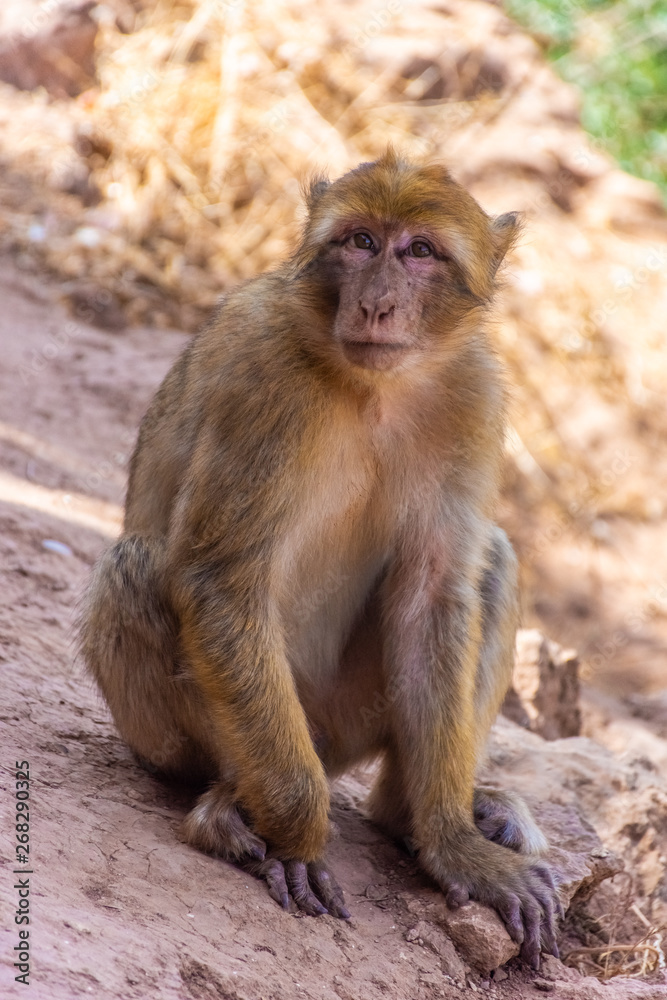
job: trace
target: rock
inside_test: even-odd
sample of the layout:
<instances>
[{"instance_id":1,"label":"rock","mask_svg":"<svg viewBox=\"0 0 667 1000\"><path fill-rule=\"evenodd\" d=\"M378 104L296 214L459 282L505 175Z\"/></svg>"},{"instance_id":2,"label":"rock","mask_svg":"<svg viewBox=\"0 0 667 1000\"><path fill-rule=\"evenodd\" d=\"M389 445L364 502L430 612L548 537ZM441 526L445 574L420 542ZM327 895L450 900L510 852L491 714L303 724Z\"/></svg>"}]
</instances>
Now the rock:
<instances>
[{"instance_id":1,"label":"rock","mask_svg":"<svg viewBox=\"0 0 667 1000\"><path fill-rule=\"evenodd\" d=\"M536 628L517 632L515 665L512 685L502 709L503 714L511 720L549 740L579 735L581 730L581 716L578 702L579 698L578 657L574 650L566 650L547 638Z\"/></svg>"},{"instance_id":2,"label":"rock","mask_svg":"<svg viewBox=\"0 0 667 1000\"><path fill-rule=\"evenodd\" d=\"M624 868L623 861L610 851L600 847L590 851L585 849L579 852L564 851L554 847L544 856L546 861L552 865L558 874L558 893L566 910L575 898L579 903L588 900L603 881L620 873Z\"/></svg>"},{"instance_id":3,"label":"rock","mask_svg":"<svg viewBox=\"0 0 667 1000\"><path fill-rule=\"evenodd\" d=\"M542 956L540 972L543 979L554 981L563 981L576 982L582 979L581 973L574 969L566 965L560 960L551 955Z\"/></svg>"},{"instance_id":4,"label":"rock","mask_svg":"<svg viewBox=\"0 0 667 1000\"><path fill-rule=\"evenodd\" d=\"M427 948L439 957L441 961L442 972L454 979L463 980L465 976L466 967L456 951L450 937L446 936L440 928L427 921L420 921L406 933L406 940Z\"/></svg>"},{"instance_id":5,"label":"rock","mask_svg":"<svg viewBox=\"0 0 667 1000\"><path fill-rule=\"evenodd\" d=\"M488 976L490 972L504 964L519 953L519 947L509 936L499 916L492 910L474 901L456 910L449 910L445 904L439 910L438 915L444 929L466 961L482 975Z\"/></svg>"},{"instance_id":6,"label":"rock","mask_svg":"<svg viewBox=\"0 0 667 1000\"><path fill-rule=\"evenodd\" d=\"M628 908L623 893L627 891L627 879L610 881L622 863L633 878L633 902L658 925L667 921L667 882L664 859L667 854L667 830L663 821L667 811L667 783L650 763L640 759L620 759L590 739L579 737L548 742L500 717L493 728L487 766L480 775L482 781L490 779L524 797L549 841L553 846L546 859L562 868L562 883L559 888L565 906L583 907L595 919L616 910L623 914ZM632 927L628 913L617 930L617 941L630 944L637 940L638 927Z\"/></svg>"}]
</instances>

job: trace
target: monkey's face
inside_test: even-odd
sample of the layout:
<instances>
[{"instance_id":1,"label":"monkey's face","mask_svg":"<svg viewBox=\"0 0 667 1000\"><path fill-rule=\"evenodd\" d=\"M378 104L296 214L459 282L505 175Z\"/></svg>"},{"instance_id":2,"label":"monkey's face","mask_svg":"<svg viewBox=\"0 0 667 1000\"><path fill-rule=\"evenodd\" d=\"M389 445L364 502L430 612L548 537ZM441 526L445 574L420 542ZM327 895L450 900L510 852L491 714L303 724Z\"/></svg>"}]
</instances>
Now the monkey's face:
<instances>
[{"instance_id":1,"label":"monkey's face","mask_svg":"<svg viewBox=\"0 0 667 1000\"><path fill-rule=\"evenodd\" d=\"M466 312L477 303L466 288L451 256L437 233L426 227L365 217L345 220L332 238L324 258L326 270L337 289L337 305L331 331L332 340L348 363L364 368L385 371L413 363L428 352L435 332L453 328Z\"/></svg>"},{"instance_id":2,"label":"monkey's face","mask_svg":"<svg viewBox=\"0 0 667 1000\"><path fill-rule=\"evenodd\" d=\"M472 197L439 166L417 166L403 162L390 151L378 163L364 164L330 185L320 180L311 188L309 220L296 259L309 292L310 303L326 321L318 327L318 338L327 337L326 350L348 365L379 372L403 369L445 357L468 327L464 318L490 301L494 286L494 275L518 228L515 214L491 220Z\"/></svg>"}]
</instances>

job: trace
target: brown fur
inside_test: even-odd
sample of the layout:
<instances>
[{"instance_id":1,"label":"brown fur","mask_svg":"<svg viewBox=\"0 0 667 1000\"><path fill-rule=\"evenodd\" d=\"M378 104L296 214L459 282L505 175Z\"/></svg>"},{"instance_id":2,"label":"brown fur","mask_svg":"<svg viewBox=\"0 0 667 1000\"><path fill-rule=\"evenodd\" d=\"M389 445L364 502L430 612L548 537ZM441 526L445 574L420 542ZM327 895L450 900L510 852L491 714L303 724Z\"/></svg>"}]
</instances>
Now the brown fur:
<instances>
[{"instance_id":1,"label":"brown fur","mask_svg":"<svg viewBox=\"0 0 667 1000\"><path fill-rule=\"evenodd\" d=\"M369 756L384 755L383 771L369 803L372 814L392 835L412 838L423 864L456 906L472 895L497 907L533 965L538 961L541 932L552 951L556 901L548 870L516 852L542 843L526 809L500 793L477 791L473 808L475 771L488 731L509 684L516 617L516 566L511 546L492 520L502 453L505 399L502 376L483 329L499 263L516 235L516 216L491 220L441 166L407 164L390 151L376 164L365 164L333 183L313 184L304 236L291 261L229 293L212 323L192 343L170 371L144 420L132 462L123 537L98 565L82 620L82 649L125 738L143 759L167 772L214 781L187 818L183 832L190 843L255 866L284 905L289 890L307 912L348 913L321 860L328 835L328 778Z\"/></svg>"}]
</instances>

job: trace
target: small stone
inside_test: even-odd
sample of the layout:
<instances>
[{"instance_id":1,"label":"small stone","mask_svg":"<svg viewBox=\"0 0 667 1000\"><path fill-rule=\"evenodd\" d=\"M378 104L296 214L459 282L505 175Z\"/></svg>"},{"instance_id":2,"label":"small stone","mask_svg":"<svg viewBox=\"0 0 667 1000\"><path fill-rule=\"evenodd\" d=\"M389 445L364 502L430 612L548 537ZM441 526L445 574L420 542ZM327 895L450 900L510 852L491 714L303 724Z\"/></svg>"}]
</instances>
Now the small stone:
<instances>
[{"instance_id":1,"label":"small stone","mask_svg":"<svg viewBox=\"0 0 667 1000\"><path fill-rule=\"evenodd\" d=\"M387 899L389 895L389 893L386 886L375 884L370 884L366 887L365 892L366 898L375 901L379 901Z\"/></svg>"},{"instance_id":2,"label":"small stone","mask_svg":"<svg viewBox=\"0 0 667 1000\"><path fill-rule=\"evenodd\" d=\"M577 970L568 966L564 965L562 961L551 955L542 955L540 968L541 978L553 981L579 982L582 978L581 973Z\"/></svg>"},{"instance_id":3,"label":"small stone","mask_svg":"<svg viewBox=\"0 0 667 1000\"><path fill-rule=\"evenodd\" d=\"M73 554L72 549L66 544L54 539L44 539L42 542L42 546L45 550L67 557L71 557Z\"/></svg>"},{"instance_id":4,"label":"small stone","mask_svg":"<svg viewBox=\"0 0 667 1000\"><path fill-rule=\"evenodd\" d=\"M428 949L440 958L442 972L451 976L456 979L465 977L465 967L449 937L438 927L428 921L418 921L420 922L407 932L406 939Z\"/></svg>"},{"instance_id":5,"label":"small stone","mask_svg":"<svg viewBox=\"0 0 667 1000\"><path fill-rule=\"evenodd\" d=\"M551 992L555 990L555 985L554 983L544 979L534 979L533 984L534 988L542 992Z\"/></svg>"},{"instance_id":6,"label":"small stone","mask_svg":"<svg viewBox=\"0 0 667 1000\"><path fill-rule=\"evenodd\" d=\"M443 906L439 914L444 930L453 942L457 950L474 969L486 977L495 969L504 964L519 953L519 947L510 937L499 917L494 911L478 903L471 902L457 910L450 910Z\"/></svg>"},{"instance_id":7,"label":"small stone","mask_svg":"<svg viewBox=\"0 0 667 1000\"><path fill-rule=\"evenodd\" d=\"M493 981L496 982L500 982L508 979L509 977L507 972L502 968L498 968L492 973Z\"/></svg>"}]
</instances>

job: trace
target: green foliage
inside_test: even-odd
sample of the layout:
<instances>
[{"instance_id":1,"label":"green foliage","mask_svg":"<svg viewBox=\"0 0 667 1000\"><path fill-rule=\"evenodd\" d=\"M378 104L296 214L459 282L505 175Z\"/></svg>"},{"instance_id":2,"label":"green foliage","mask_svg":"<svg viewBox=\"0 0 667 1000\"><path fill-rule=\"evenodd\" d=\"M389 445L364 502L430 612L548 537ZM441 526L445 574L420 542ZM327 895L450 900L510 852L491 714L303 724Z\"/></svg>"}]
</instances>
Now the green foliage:
<instances>
[{"instance_id":1,"label":"green foliage","mask_svg":"<svg viewBox=\"0 0 667 1000\"><path fill-rule=\"evenodd\" d=\"M505 0L507 12L530 30L544 47L560 75L580 88L582 96L582 124L620 164L625 170L657 183L667 195L667 0Z\"/></svg>"}]
</instances>

